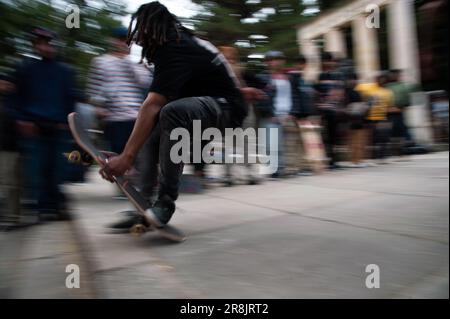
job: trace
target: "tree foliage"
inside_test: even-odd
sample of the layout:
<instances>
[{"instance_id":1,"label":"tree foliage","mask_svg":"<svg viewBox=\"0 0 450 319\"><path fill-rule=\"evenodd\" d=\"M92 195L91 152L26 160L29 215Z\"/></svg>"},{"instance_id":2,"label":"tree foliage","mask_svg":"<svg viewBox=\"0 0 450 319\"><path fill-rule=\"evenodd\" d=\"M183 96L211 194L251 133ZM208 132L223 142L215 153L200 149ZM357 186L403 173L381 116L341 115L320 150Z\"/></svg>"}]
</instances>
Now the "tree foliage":
<instances>
[{"instance_id":1,"label":"tree foliage","mask_svg":"<svg viewBox=\"0 0 450 319\"><path fill-rule=\"evenodd\" d=\"M196 30L217 45L238 45L242 53L247 55L251 53L263 53L268 50L278 50L282 51L289 57L294 57L298 52L298 46L296 36L296 26L304 22L308 17L303 14L306 7L301 0L273 0L259 1L237 0L216 0L212 1L194 0L194 2L203 6L205 10L194 18Z\"/></svg>"},{"instance_id":2,"label":"tree foliage","mask_svg":"<svg viewBox=\"0 0 450 319\"><path fill-rule=\"evenodd\" d=\"M6 72L14 66L24 53L32 53L28 34L34 27L45 27L57 33L60 44L62 58L67 62L76 67L81 83L85 79L90 60L96 54L103 52L108 47L108 36L113 28L121 25L120 17L126 14L124 3L120 0L92 0L88 2L81 0L38 1L34 0L0 0L0 72ZM80 9L80 28L74 28L70 29L66 27L66 17L70 14L69 5L77 5Z\"/></svg>"}]
</instances>

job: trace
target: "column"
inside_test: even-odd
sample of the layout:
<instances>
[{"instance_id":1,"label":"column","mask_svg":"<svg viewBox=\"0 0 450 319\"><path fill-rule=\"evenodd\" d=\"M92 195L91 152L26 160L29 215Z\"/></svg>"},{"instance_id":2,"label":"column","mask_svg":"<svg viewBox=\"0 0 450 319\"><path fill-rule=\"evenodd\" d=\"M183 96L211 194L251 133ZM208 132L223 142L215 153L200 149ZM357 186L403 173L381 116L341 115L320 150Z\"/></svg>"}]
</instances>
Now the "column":
<instances>
[{"instance_id":1,"label":"column","mask_svg":"<svg viewBox=\"0 0 450 319\"><path fill-rule=\"evenodd\" d=\"M393 0L388 6L387 8L389 51L390 68L405 70L404 71L405 80L416 83L420 83L420 76L418 50L418 44L413 0Z\"/></svg>"},{"instance_id":2,"label":"column","mask_svg":"<svg viewBox=\"0 0 450 319\"><path fill-rule=\"evenodd\" d=\"M353 42L355 63L361 80L366 82L374 80L374 77L379 70L379 63L378 40L376 30L375 28L369 28L366 24L366 18L363 14L353 19L352 24Z\"/></svg>"},{"instance_id":3,"label":"column","mask_svg":"<svg viewBox=\"0 0 450 319\"><path fill-rule=\"evenodd\" d=\"M324 39L325 37L325 50L334 54L339 58L344 58L347 56L346 52L346 48L344 36L342 31L336 28L333 28L325 34Z\"/></svg>"},{"instance_id":4,"label":"column","mask_svg":"<svg viewBox=\"0 0 450 319\"><path fill-rule=\"evenodd\" d=\"M299 38L300 52L305 56L308 62L306 68L304 72L305 78L310 81L315 81L317 78L321 70L320 52L317 45L313 39L302 38L302 36L300 33Z\"/></svg>"}]
</instances>

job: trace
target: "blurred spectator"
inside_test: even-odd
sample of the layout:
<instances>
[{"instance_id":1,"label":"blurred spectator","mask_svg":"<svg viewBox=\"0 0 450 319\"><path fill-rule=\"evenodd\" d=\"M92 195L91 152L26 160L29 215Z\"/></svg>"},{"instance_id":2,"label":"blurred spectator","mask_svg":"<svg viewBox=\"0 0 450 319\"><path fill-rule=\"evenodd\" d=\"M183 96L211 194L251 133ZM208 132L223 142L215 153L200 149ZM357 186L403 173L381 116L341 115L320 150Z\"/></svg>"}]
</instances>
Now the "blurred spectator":
<instances>
[{"instance_id":1,"label":"blurred spectator","mask_svg":"<svg viewBox=\"0 0 450 319\"><path fill-rule=\"evenodd\" d=\"M318 81L315 86L316 90L318 91L320 99L326 99L329 92L333 89L344 89L344 75L338 69L338 62L332 54L328 52L323 53L321 58L322 64L322 71L319 76Z\"/></svg>"},{"instance_id":2,"label":"blurred spectator","mask_svg":"<svg viewBox=\"0 0 450 319\"><path fill-rule=\"evenodd\" d=\"M68 150L68 143L70 136L67 123L67 115L73 111L76 96L74 71L67 65L60 62L57 57L57 48L55 44L56 35L49 30L38 28L32 32L32 42L34 50L39 59L27 59L17 68L14 78L16 89L16 96L14 108L14 116L20 139L20 145L24 162L24 175L26 189L25 196L33 203L32 207L38 211L41 217L47 214L52 214L61 219L68 218L65 197L60 187L65 177L65 160L61 153Z\"/></svg>"},{"instance_id":3,"label":"blurred spectator","mask_svg":"<svg viewBox=\"0 0 450 319\"><path fill-rule=\"evenodd\" d=\"M249 87L249 85L245 79L251 77L245 71L244 67L239 62L239 53L237 49L233 47L223 46L218 48L229 63L241 87ZM238 151L242 152L246 160L247 182L250 186L259 183L254 165L248 163L248 147L247 143L257 143L257 141L248 141L248 138L245 145L242 144L243 150L239 150L235 149L234 152ZM248 109L248 115L244 120L242 128L244 129L251 128L257 129L257 120L255 111L252 99L247 99ZM232 170L233 165L225 164L225 184L229 186L233 185Z\"/></svg>"},{"instance_id":4,"label":"blurred spectator","mask_svg":"<svg viewBox=\"0 0 450 319\"><path fill-rule=\"evenodd\" d=\"M311 84L306 81L304 77L303 73L307 65L307 60L303 55L299 55L295 60L294 69L289 74L291 78L292 90L294 98L294 102L291 114L296 116L297 119L301 120L305 120L312 116L316 115L317 111L314 104L314 90Z\"/></svg>"},{"instance_id":5,"label":"blurred spectator","mask_svg":"<svg viewBox=\"0 0 450 319\"><path fill-rule=\"evenodd\" d=\"M435 136L436 140L443 142L448 142L449 132L449 102L447 93L445 91L441 91L431 95L431 107L433 122L434 122Z\"/></svg>"},{"instance_id":6,"label":"blurred spectator","mask_svg":"<svg viewBox=\"0 0 450 319\"><path fill-rule=\"evenodd\" d=\"M351 161L354 167L362 167L367 166L361 161L363 161L367 144L366 117L369 109L368 104L364 102L359 92L355 90L358 79L356 74L354 73L348 75L345 92L345 103L348 111L350 123L349 140L350 141Z\"/></svg>"},{"instance_id":7,"label":"blurred spectator","mask_svg":"<svg viewBox=\"0 0 450 319\"><path fill-rule=\"evenodd\" d=\"M410 104L410 94L414 92L416 88L415 84L403 82L401 78L402 74L401 70L394 69L389 72L389 81L385 87L392 91L394 100L393 105L389 110L388 118L392 125L391 137L404 139L409 145L413 144L413 141L405 122L404 117L404 113L406 109Z\"/></svg>"},{"instance_id":8,"label":"blurred spectator","mask_svg":"<svg viewBox=\"0 0 450 319\"><path fill-rule=\"evenodd\" d=\"M14 122L11 116L12 96L15 88L11 81L8 77L0 75L0 151L17 151L17 140L15 127Z\"/></svg>"},{"instance_id":9,"label":"blurred spectator","mask_svg":"<svg viewBox=\"0 0 450 319\"><path fill-rule=\"evenodd\" d=\"M255 105L261 120L260 126L267 129L267 138L268 142L266 153L270 153L270 147L274 145L278 145L278 171L272 174L273 178L281 177L286 174L286 162L285 141L290 139L289 135L294 135L298 140L298 129L294 114L294 96L290 76L284 69L286 60L284 54L278 51L269 51L266 55L265 59L268 70L268 73L261 74L260 76L265 85L264 91L267 95L267 99L259 102ZM279 137L275 140L274 136L270 134L270 128L276 128Z\"/></svg>"},{"instance_id":10,"label":"blurred spectator","mask_svg":"<svg viewBox=\"0 0 450 319\"><path fill-rule=\"evenodd\" d=\"M97 114L104 126L105 137L109 144L111 151L118 154L122 152L131 133L141 105L145 98L152 79L150 70L142 64L133 63L128 57L130 51L126 41L128 30L122 26L113 30L110 42L111 46L109 52L92 60L87 86L87 95L90 103L97 107ZM141 184L151 182L145 177L149 171L149 167L140 167L140 170L144 171L144 176L138 177L136 170L131 175L135 184L140 184L136 179L141 179ZM138 166L148 165L146 159L147 152L145 147L141 152L136 164ZM152 188L148 185L147 187L140 185L140 187L147 188ZM155 169L153 166L151 171Z\"/></svg>"},{"instance_id":11,"label":"blurred spectator","mask_svg":"<svg viewBox=\"0 0 450 319\"><path fill-rule=\"evenodd\" d=\"M315 108L315 92L311 84L306 81L303 74L307 64L307 60L302 54L296 57L293 70L289 73L290 77L294 100L292 111L291 113L296 117L298 126L307 125L316 122L315 116L317 115L317 111ZM306 152L300 139L298 140L298 151L299 155L298 166L301 174L310 174L309 160L306 159ZM299 134L301 134L301 130L299 130Z\"/></svg>"},{"instance_id":12,"label":"blurred spectator","mask_svg":"<svg viewBox=\"0 0 450 319\"><path fill-rule=\"evenodd\" d=\"M342 73L337 70L338 63L331 53L326 52L322 56L322 72L320 75L315 87L319 94L318 101L318 108L322 117L322 122L325 129L325 136L324 140L327 154L329 158L329 169L336 169L340 167L336 164L337 158L335 150L338 140L338 125L344 113L344 98L345 94L344 89L344 78Z\"/></svg>"},{"instance_id":13,"label":"blurred spectator","mask_svg":"<svg viewBox=\"0 0 450 319\"><path fill-rule=\"evenodd\" d=\"M15 128L15 124L11 116L10 111L12 94L15 88L10 79L0 73L0 228L7 224L20 222L20 179L19 172L20 170L17 137Z\"/></svg>"},{"instance_id":14,"label":"blurred spectator","mask_svg":"<svg viewBox=\"0 0 450 319\"><path fill-rule=\"evenodd\" d=\"M368 136L373 149L372 158L382 160L386 157L387 144L389 139L390 125L387 118L388 111L394 104L394 97L392 92L384 87L387 83L388 79L388 74L385 72L381 72L376 78L376 83L364 84L358 85L355 89L363 95L364 99L370 104L370 109L367 117L368 123Z\"/></svg>"}]
</instances>

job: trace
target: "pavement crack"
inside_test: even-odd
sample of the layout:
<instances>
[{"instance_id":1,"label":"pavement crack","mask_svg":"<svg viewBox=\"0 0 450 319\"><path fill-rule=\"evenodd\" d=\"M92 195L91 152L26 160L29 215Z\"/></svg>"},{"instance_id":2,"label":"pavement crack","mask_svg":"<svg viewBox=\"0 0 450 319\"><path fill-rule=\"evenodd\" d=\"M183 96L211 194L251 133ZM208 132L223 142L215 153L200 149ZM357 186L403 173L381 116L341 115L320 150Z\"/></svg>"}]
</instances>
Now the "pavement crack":
<instances>
[{"instance_id":1,"label":"pavement crack","mask_svg":"<svg viewBox=\"0 0 450 319\"><path fill-rule=\"evenodd\" d=\"M293 216L314 220L338 224L357 228L362 229L377 231L394 235L433 242L449 246L449 243L444 241L432 239L426 237L408 234L407 233L390 231L374 227L363 226L346 222L330 219L305 215L305 213L312 211L316 211L322 209L324 209L330 206L335 206L348 201L346 200L337 202L330 204L309 208L301 212L294 212L287 210L279 209L250 203L234 199L232 200L228 198L216 195L207 195L214 198L218 198L229 201L238 202L245 205L271 210L286 214ZM246 224L259 221L261 219L257 220L246 222ZM231 226L224 227L224 229L229 228L236 226L236 225L229 225ZM365 198L358 198L354 200L362 200ZM268 217L270 218L275 218L278 216ZM244 223L238 224L238 225L242 225Z\"/></svg>"}]
</instances>

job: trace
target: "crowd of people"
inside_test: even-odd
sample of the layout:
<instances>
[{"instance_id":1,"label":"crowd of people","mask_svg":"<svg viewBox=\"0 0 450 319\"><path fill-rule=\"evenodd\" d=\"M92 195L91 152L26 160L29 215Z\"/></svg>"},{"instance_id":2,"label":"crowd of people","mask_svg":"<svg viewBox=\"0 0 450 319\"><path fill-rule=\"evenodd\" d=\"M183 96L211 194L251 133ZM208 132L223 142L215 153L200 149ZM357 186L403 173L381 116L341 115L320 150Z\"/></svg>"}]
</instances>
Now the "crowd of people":
<instances>
[{"instance_id":1,"label":"crowd of people","mask_svg":"<svg viewBox=\"0 0 450 319\"><path fill-rule=\"evenodd\" d=\"M0 92L2 96L2 149L21 152L23 160L23 205L44 215L49 214L61 219L69 218L66 207L67 201L60 186L71 178L67 173L67 160L62 154L73 149L74 144L67 126L67 115L77 109L77 103L89 104L94 113L95 121L104 132L103 137L111 151L119 154L123 152L131 135L141 107L146 98L157 71L152 64L132 62L129 56L128 29L116 28L111 35L110 51L92 60L86 87L83 91L76 87L74 70L59 59L54 41L57 35L47 29L37 28L32 35L32 42L36 58L26 58L13 73L0 79ZM400 148L395 149L398 155L404 153L402 148L415 144L405 122L404 112L410 103L409 95L417 88L402 80L402 70L381 71L371 83L361 83L356 72L342 67L339 60L331 53L322 54L322 70L316 82L308 82L303 74L309 59L301 55L289 62L281 51L268 51L264 58L265 71L256 73L240 63L238 50L233 47L219 47L220 51L229 64L245 98L248 112L241 126L245 128L277 128L278 170L270 176L276 178L313 172L305 158L307 151L301 137L301 127L312 124L322 129L317 131L323 138L328 168L332 170L344 168L339 162L348 161L353 168L383 163L391 151L387 149L391 141ZM151 197L160 182L158 178L158 163L162 160L157 150L162 136L153 133L140 150L131 174L133 182L147 198ZM247 183L258 184L262 178L249 163ZM223 182L229 186L235 184L231 165L225 165ZM195 175L205 180L205 164L194 164ZM348 150L346 159L337 151L342 144ZM174 79L166 78L170 82L184 76L180 72ZM158 88L166 89L159 79Z\"/></svg>"},{"instance_id":2,"label":"crowd of people","mask_svg":"<svg viewBox=\"0 0 450 319\"><path fill-rule=\"evenodd\" d=\"M283 53L278 51L269 51L265 56L266 71L259 74L248 74L244 77L248 85L258 88L264 92L260 99L251 103L250 115L255 127L278 128L278 170L271 177L281 177L311 170L306 161L303 160L307 152L300 137L301 127L310 124L319 125L326 152L328 168L332 170L344 168L339 162L349 162L345 167L362 167L384 163L384 159L390 154L399 155L406 153L406 148L414 143L405 121L404 112L410 104L410 94L418 89L415 84L403 82L401 70L380 71L371 83L362 83L358 78L357 73L347 66L343 67L338 59L331 53L323 53L322 58L322 70L316 82L310 82L305 79L304 71L308 63L307 58L301 55L289 64ZM343 156L337 152L339 145L346 146L348 156ZM386 149L390 141L398 147L393 150ZM223 48L226 57L233 48ZM294 155L294 161L287 159L288 155ZM288 147L293 143L295 144L293 149ZM236 62L236 58L228 59Z\"/></svg>"}]
</instances>

